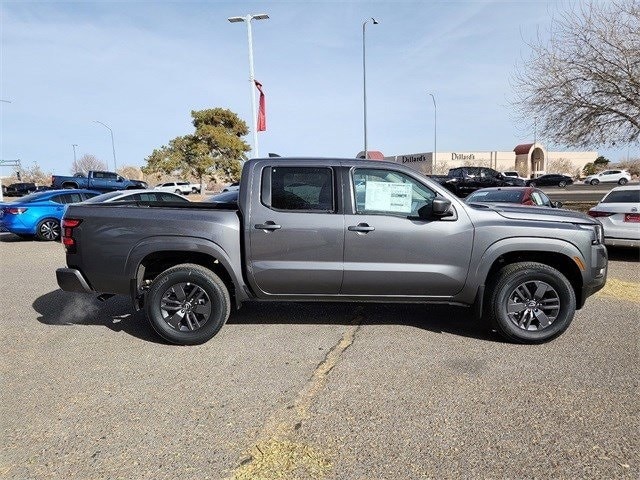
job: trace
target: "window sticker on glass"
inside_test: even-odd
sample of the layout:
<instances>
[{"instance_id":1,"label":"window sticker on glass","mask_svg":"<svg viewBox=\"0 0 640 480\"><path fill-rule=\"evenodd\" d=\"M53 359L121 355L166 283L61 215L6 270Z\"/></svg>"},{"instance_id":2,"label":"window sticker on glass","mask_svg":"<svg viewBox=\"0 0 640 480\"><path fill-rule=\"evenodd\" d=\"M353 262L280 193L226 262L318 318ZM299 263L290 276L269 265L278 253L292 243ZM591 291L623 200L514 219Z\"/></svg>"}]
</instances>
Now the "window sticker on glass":
<instances>
[{"instance_id":1,"label":"window sticker on glass","mask_svg":"<svg viewBox=\"0 0 640 480\"><path fill-rule=\"evenodd\" d=\"M400 183L378 182L368 181L366 184L365 210L372 211L383 211L403 213L410 213L412 210L412 185L408 183Z\"/></svg>"}]
</instances>

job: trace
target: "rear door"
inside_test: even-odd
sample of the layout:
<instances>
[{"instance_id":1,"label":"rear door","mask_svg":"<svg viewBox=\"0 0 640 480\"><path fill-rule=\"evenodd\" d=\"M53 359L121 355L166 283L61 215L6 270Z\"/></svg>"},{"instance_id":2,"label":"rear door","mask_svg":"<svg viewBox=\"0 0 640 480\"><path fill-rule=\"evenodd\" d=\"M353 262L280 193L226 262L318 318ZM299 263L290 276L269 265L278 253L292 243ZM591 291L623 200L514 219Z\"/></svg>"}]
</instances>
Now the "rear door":
<instances>
[{"instance_id":1,"label":"rear door","mask_svg":"<svg viewBox=\"0 0 640 480\"><path fill-rule=\"evenodd\" d=\"M334 295L339 293L341 284L344 241L344 220L336 193L337 169L330 167L317 167L306 164L282 166L276 164L263 167L259 174L260 180L259 201L252 190L251 208L249 213L250 231L249 235L250 249L247 260L249 279L257 290L265 294L286 295Z\"/></svg>"},{"instance_id":2,"label":"rear door","mask_svg":"<svg viewBox=\"0 0 640 480\"><path fill-rule=\"evenodd\" d=\"M418 210L430 209L436 194L414 176L387 168L375 168L353 167L350 173L350 188L351 205L345 206L345 242L344 275L341 293L347 295L408 296L452 296L462 289L466 280L473 242L473 225L463 209L459 207L455 217L425 220L418 217Z\"/></svg>"}]
</instances>

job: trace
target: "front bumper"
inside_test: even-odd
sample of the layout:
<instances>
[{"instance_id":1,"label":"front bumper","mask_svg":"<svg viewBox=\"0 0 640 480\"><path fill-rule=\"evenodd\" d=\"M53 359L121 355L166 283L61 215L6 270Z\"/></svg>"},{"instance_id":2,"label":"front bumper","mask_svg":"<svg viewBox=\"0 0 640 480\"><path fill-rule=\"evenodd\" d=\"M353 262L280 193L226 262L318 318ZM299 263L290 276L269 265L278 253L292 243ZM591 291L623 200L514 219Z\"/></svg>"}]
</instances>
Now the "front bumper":
<instances>
[{"instance_id":1,"label":"front bumper","mask_svg":"<svg viewBox=\"0 0 640 480\"><path fill-rule=\"evenodd\" d=\"M605 286L608 270L608 256L606 247L603 245L592 246L591 264L588 268L590 274L583 284L581 297L579 303L578 308L582 307L588 297L594 294Z\"/></svg>"},{"instance_id":2,"label":"front bumper","mask_svg":"<svg viewBox=\"0 0 640 480\"><path fill-rule=\"evenodd\" d=\"M93 291L80 271L76 269L68 268L58 268L56 272L57 283L62 290L74 292L89 293L93 293Z\"/></svg>"}]
</instances>

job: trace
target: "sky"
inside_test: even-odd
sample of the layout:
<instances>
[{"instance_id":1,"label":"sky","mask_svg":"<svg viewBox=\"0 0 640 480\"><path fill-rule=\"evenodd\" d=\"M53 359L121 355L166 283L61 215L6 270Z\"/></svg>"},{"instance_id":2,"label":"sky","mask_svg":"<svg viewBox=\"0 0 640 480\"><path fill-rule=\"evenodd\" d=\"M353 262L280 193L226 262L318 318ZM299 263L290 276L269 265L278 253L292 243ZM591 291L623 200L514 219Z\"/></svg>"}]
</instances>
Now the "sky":
<instances>
[{"instance_id":1,"label":"sky","mask_svg":"<svg viewBox=\"0 0 640 480\"><path fill-rule=\"evenodd\" d=\"M145 164L144 158L176 136L193 132L190 111L218 107L229 108L251 124L247 30L245 23L228 23L227 17L267 13L270 19L253 22L255 78L263 84L267 108L267 131L258 133L261 157L271 152L286 156L354 157L363 147L362 22L373 16L380 24L366 26L368 148L392 155L434 151L434 108L429 92L437 102L437 151L511 151L517 144L534 140L533 127L516 120L511 105L510 77L517 63L525 60L529 52L525 43L549 26L553 14L568 6L565 0L515 1L352 1L172 2L158 1L60 2L1 1L0 10L0 99L12 102L0 102L0 159L20 159L26 168L37 162L44 170L59 174L70 173L75 143L78 157L89 153L113 165L110 131L94 121L101 121L113 129L118 167ZM639 148L610 149L591 147L614 161L639 154ZM544 132L538 132L537 139L550 150L577 150L545 142ZM0 176L12 173L3 167Z\"/></svg>"}]
</instances>

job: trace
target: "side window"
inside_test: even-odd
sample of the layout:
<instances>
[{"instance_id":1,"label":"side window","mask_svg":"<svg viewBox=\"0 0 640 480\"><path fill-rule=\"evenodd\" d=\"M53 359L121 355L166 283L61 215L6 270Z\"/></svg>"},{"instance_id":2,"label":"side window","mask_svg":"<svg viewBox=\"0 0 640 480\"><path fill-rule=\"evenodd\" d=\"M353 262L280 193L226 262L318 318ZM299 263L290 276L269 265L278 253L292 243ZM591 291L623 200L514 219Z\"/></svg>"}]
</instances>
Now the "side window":
<instances>
[{"instance_id":1,"label":"side window","mask_svg":"<svg viewBox=\"0 0 640 480\"><path fill-rule=\"evenodd\" d=\"M545 199L547 203L548 202L549 202L549 199L544 195L539 192L535 191L530 194L535 205L540 206L544 206L545 204ZM546 205L550 205L550 203L548 203Z\"/></svg>"},{"instance_id":2,"label":"side window","mask_svg":"<svg viewBox=\"0 0 640 480\"><path fill-rule=\"evenodd\" d=\"M551 202L550 200L544 193L540 192L539 195L542 202L542 205L551 207Z\"/></svg>"},{"instance_id":3,"label":"side window","mask_svg":"<svg viewBox=\"0 0 640 480\"><path fill-rule=\"evenodd\" d=\"M166 193L161 193L163 194L159 194L161 201L166 202L187 202L188 200L184 198L179 196Z\"/></svg>"},{"instance_id":4,"label":"side window","mask_svg":"<svg viewBox=\"0 0 640 480\"><path fill-rule=\"evenodd\" d=\"M271 167L266 169L263 174L263 183L266 174L270 172L271 176L270 200L263 189L262 200L264 204L276 210L293 211L335 212L333 170L329 168L311 167Z\"/></svg>"},{"instance_id":5,"label":"side window","mask_svg":"<svg viewBox=\"0 0 640 480\"><path fill-rule=\"evenodd\" d=\"M63 194L58 197L61 200L56 203L70 204L71 203L77 203L82 201L82 197L81 194L77 193L71 193L69 194Z\"/></svg>"},{"instance_id":6,"label":"side window","mask_svg":"<svg viewBox=\"0 0 640 480\"><path fill-rule=\"evenodd\" d=\"M436 194L416 180L405 174L390 170L356 168L353 172L352 178L355 195L356 214L382 214L417 217L419 209L431 207Z\"/></svg>"},{"instance_id":7,"label":"side window","mask_svg":"<svg viewBox=\"0 0 640 480\"><path fill-rule=\"evenodd\" d=\"M98 179L104 179L105 177L103 172L99 172L95 171L93 173L93 178Z\"/></svg>"},{"instance_id":8,"label":"side window","mask_svg":"<svg viewBox=\"0 0 640 480\"><path fill-rule=\"evenodd\" d=\"M57 195L55 196L50 198L50 199L52 202L61 204L64 203L63 200L63 195Z\"/></svg>"},{"instance_id":9,"label":"side window","mask_svg":"<svg viewBox=\"0 0 640 480\"><path fill-rule=\"evenodd\" d=\"M114 173L105 172L104 174L104 178L107 180L112 181L116 181L118 177L118 175Z\"/></svg>"},{"instance_id":10,"label":"side window","mask_svg":"<svg viewBox=\"0 0 640 480\"><path fill-rule=\"evenodd\" d=\"M151 202L159 201L161 199L154 193L148 192L150 193L142 193L134 195L136 201Z\"/></svg>"},{"instance_id":11,"label":"side window","mask_svg":"<svg viewBox=\"0 0 640 480\"><path fill-rule=\"evenodd\" d=\"M97 193L83 193L82 195L84 200L86 200L94 197L98 195Z\"/></svg>"}]
</instances>

